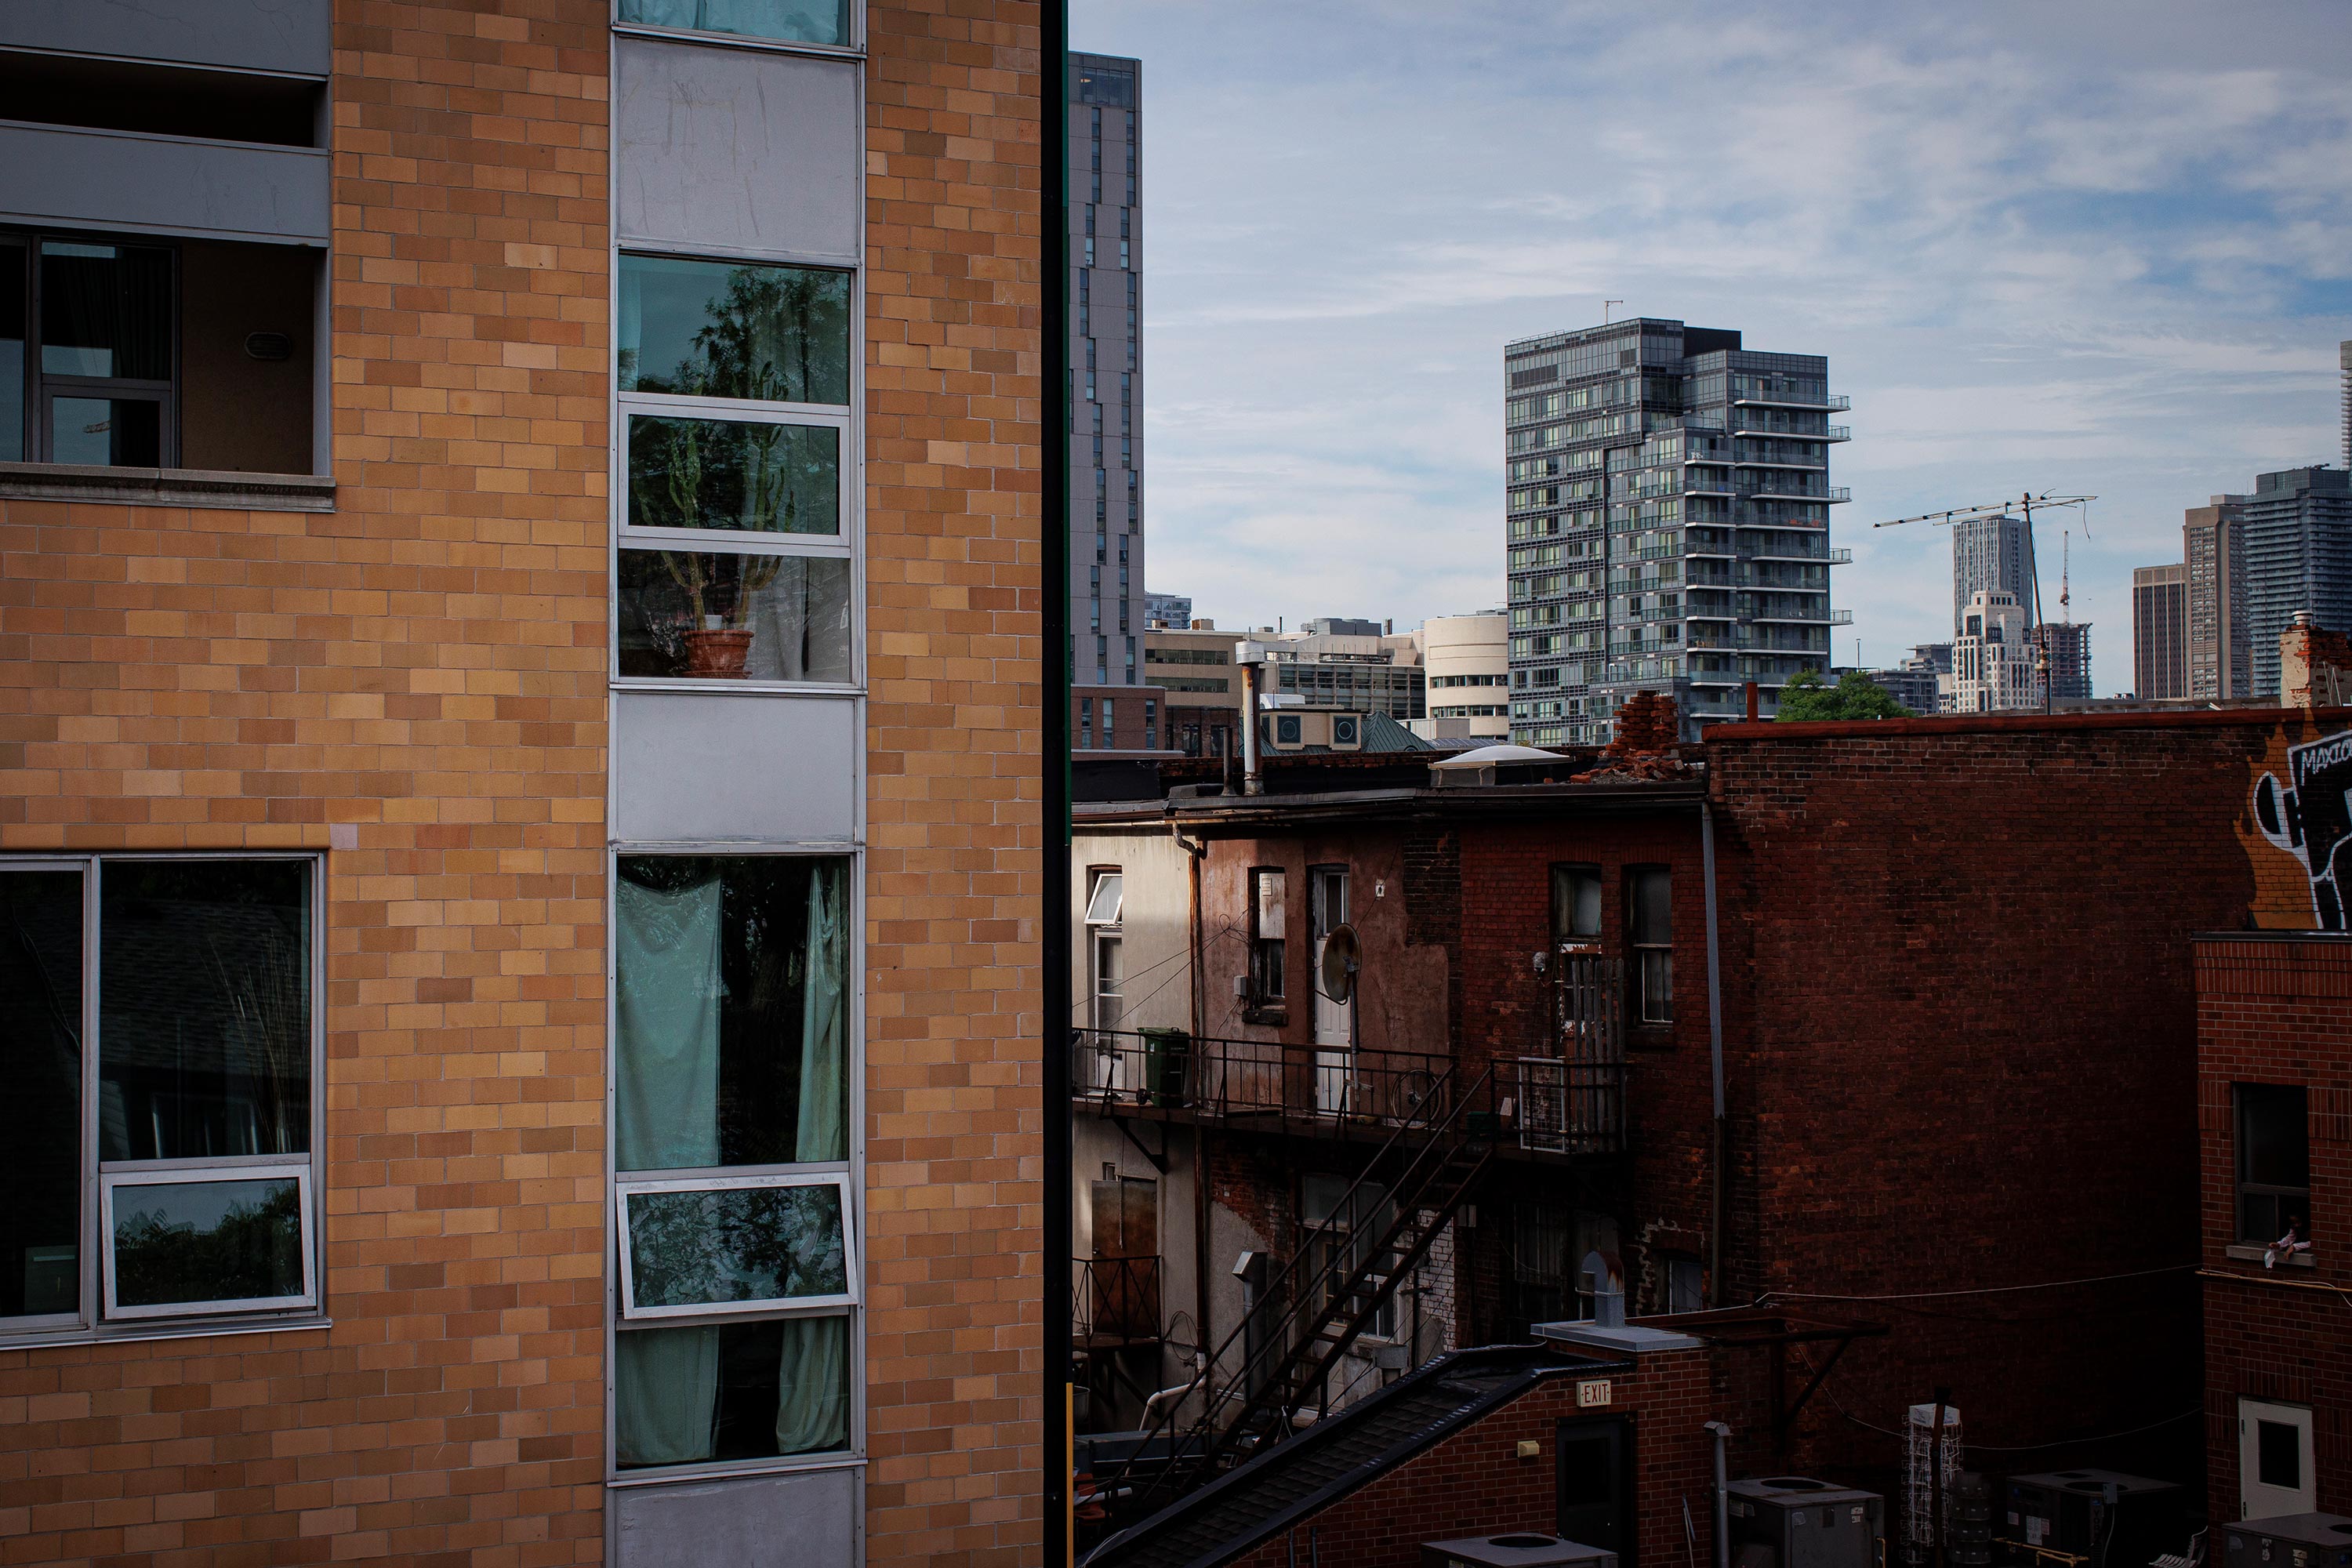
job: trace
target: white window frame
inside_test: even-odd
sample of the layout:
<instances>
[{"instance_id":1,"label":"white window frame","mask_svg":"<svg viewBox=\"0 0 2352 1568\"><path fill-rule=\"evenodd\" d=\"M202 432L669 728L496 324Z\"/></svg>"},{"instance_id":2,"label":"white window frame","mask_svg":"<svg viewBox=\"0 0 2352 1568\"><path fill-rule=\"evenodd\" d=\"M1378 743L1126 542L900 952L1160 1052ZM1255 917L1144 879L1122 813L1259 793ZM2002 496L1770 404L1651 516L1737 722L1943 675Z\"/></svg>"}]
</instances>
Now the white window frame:
<instances>
[{"instance_id":1,"label":"white window frame","mask_svg":"<svg viewBox=\"0 0 2352 1568\"><path fill-rule=\"evenodd\" d=\"M81 1192L76 1237L77 1309L70 1312L0 1318L0 1348L47 1343L325 1326L322 1197L325 1183L327 878L325 855L318 850L257 850L50 853L0 856L0 876L30 871L77 871L82 879L81 957L78 1020L80 1035L79 1173ZM307 865L310 876L309 950L310 1079L309 1152L173 1160L111 1161L100 1159L99 1107L103 1058L100 1016L103 875L108 864L154 861L215 862L294 861ZM297 1175L301 1210L304 1293L298 1297L118 1308L113 1300L112 1194L116 1186Z\"/></svg>"},{"instance_id":2,"label":"white window frame","mask_svg":"<svg viewBox=\"0 0 2352 1568\"><path fill-rule=\"evenodd\" d=\"M109 1321L199 1318L317 1308L318 1288L313 1170L307 1157L299 1163L285 1156L260 1156L237 1159L154 1162L100 1172L98 1247L101 1268L103 1316ZM298 1295L125 1306L117 1301L115 1218L117 1194L125 1187L166 1187L214 1183L289 1179L297 1182L303 1288Z\"/></svg>"},{"instance_id":3,"label":"white window frame","mask_svg":"<svg viewBox=\"0 0 2352 1568\"><path fill-rule=\"evenodd\" d=\"M1123 869L1112 868L1097 869L1095 873L1085 916L1085 923L1091 927L1117 927L1120 925L1123 910ZM1100 907L1105 889L1111 889L1111 904L1108 912L1102 912Z\"/></svg>"},{"instance_id":4,"label":"white window frame","mask_svg":"<svg viewBox=\"0 0 2352 1568\"><path fill-rule=\"evenodd\" d=\"M625 390L618 385L617 344L613 348L614 432L608 453L611 514L609 568L615 588L608 603L608 678L614 689L858 693L864 689L865 651L863 342L865 280L863 268L782 255L705 252L668 246L614 246L612 277L616 318L621 269L632 258L691 261L722 266L789 268L841 274L850 281L847 404L768 401ZM848 564L848 675L842 680L781 680L630 675L620 671L620 558L625 550L835 559ZM836 515L840 525L836 534L767 532L724 528L683 529L640 526L628 521L631 419L636 416L832 428L838 432ZM710 40L733 36L656 30L660 36Z\"/></svg>"},{"instance_id":5,"label":"white window frame","mask_svg":"<svg viewBox=\"0 0 2352 1568\"><path fill-rule=\"evenodd\" d=\"M650 1323L755 1314L760 1317L835 1315L861 1305L862 1296L855 1209L847 1170L740 1174L738 1167L726 1167L727 1174L667 1175L655 1179L619 1177L614 1183L620 1259L621 1317L625 1321ZM640 1306L636 1300L629 1200L639 1194L824 1187L834 1187L840 1200L846 1289L845 1292L667 1306Z\"/></svg>"}]
</instances>

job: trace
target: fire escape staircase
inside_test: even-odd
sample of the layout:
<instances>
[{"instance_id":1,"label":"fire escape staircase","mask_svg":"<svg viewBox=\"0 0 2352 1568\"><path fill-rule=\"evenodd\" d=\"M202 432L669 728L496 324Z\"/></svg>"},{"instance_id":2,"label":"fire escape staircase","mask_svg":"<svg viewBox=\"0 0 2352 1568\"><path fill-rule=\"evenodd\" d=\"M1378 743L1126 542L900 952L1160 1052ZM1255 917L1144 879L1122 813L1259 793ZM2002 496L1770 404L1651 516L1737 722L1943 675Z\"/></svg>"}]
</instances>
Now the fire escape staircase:
<instances>
[{"instance_id":1,"label":"fire escape staircase","mask_svg":"<svg viewBox=\"0 0 2352 1568\"><path fill-rule=\"evenodd\" d=\"M1244 1357L1242 1375L1204 1400L1200 1415L1164 1449L1169 1464L1144 1489L1139 1504L1164 1491L1181 1491L1290 1434L1298 1412L1317 1405L1339 1361L1371 1325L1473 1192L1495 1154L1496 1126L1489 1105L1495 1070L1490 1067L1459 1091L1450 1068L1422 1107L1391 1135L1328 1219L1307 1235L1291 1259L1266 1286L1260 1303L1228 1336L1207 1363L1213 1370L1238 1350ZM1136 1452L1152 1453L1185 1400L1164 1411ZM1378 1233L1361 1233L1354 1223L1369 1206L1388 1216Z\"/></svg>"}]
</instances>

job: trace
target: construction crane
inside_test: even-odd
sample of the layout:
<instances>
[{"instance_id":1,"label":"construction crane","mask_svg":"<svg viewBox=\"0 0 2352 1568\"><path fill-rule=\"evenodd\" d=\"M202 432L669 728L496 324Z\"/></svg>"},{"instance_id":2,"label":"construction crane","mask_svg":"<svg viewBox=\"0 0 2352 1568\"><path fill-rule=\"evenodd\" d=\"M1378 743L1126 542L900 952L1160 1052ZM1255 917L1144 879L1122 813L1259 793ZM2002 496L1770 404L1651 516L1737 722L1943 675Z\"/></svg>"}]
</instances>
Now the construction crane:
<instances>
[{"instance_id":1,"label":"construction crane","mask_svg":"<svg viewBox=\"0 0 2352 1568\"><path fill-rule=\"evenodd\" d=\"M2088 539L2088 504L2099 498L2094 495L2060 496L2046 491L2039 495L2022 493L2019 500L1921 514L1874 523L1874 529L1922 522L1941 526L2010 515L2013 511L2021 512L2030 552L2032 544L2032 519L2035 509L2081 508ZM2048 636L2042 628L2046 624L2039 579L2038 552L2033 553L2032 610L2037 671L2043 694L2045 714L2052 709Z\"/></svg>"}]
</instances>

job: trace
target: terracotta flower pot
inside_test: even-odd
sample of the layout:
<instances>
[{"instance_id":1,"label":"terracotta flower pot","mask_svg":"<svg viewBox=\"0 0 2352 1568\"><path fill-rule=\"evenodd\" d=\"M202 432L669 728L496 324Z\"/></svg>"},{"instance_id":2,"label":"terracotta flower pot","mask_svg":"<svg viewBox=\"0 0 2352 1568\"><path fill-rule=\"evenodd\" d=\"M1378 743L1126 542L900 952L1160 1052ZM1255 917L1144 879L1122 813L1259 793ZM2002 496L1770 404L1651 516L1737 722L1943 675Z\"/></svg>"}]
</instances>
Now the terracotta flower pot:
<instances>
[{"instance_id":1,"label":"terracotta flower pot","mask_svg":"<svg viewBox=\"0 0 2352 1568\"><path fill-rule=\"evenodd\" d=\"M720 679L742 679L753 634L750 629L719 628L698 628L686 631L687 665L684 673L688 678Z\"/></svg>"}]
</instances>

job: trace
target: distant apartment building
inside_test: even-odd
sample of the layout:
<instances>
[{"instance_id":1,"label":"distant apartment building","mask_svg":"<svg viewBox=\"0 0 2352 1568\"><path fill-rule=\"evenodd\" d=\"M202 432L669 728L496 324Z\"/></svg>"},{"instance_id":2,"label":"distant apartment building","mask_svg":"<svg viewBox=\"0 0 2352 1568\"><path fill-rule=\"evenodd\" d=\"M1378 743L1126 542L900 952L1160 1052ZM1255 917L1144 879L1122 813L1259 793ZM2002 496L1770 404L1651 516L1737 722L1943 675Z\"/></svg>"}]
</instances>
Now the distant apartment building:
<instances>
[{"instance_id":1,"label":"distant apartment building","mask_svg":"<svg viewBox=\"0 0 2352 1568\"><path fill-rule=\"evenodd\" d=\"M1241 675L1234 657L1239 635L1202 622L1197 629L1150 629L1145 635L1146 679L1161 692L1158 744L1193 756L1239 756L1238 727L1244 697Z\"/></svg>"},{"instance_id":2,"label":"distant apartment building","mask_svg":"<svg viewBox=\"0 0 2352 1568\"><path fill-rule=\"evenodd\" d=\"M2352 474L2322 466L2258 475L2253 492L2229 498L2242 518L2245 542L2245 621L2252 656L2250 696L2273 699L2280 690L2278 640L2299 611L2309 612L2320 626L2330 628L2352 627Z\"/></svg>"},{"instance_id":3,"label":"distant apartment building","mask_svg":"<svg viewBox=\"0 0 2352 1568\"><path fill-rule=\"evenodd\" d=\"M1157 718L1158 697L1137 689L1145 679L1140 643L1150 621L1145 593L1145 515L1140 339L1140 61L1131 58L1076 53L1068 57L1071 386L1071 647L1074 744L1084 735L1101 746L1131 749L1146 744L1145 707Z\"/></svg>"},{"instance_id":4,"label":"distant apartment building","mask_svg":"<svg viewBox=\"0 0 2352 1568\"><path fill-rule=\"evenodd\" d=\"M1508 738L1508 619L1506 611L1481 615L1431 617L1413 634L1425 672L1427 714L1409 723L1413 731L1426 740L1475 743Z\"/></svg>"},{"instance_id":5,"label":"distant apartment building","mask_svg":"<svg viewBox=\"0 0 2352 1568\"><path fill-rule=\"evenodd\" d=\"M1388 632L1381 622L1333 619L1309 620L1302 633L1269 636L1262 630L1253 637L1267 645L1270 653L1265 693L1277 702L1286 698L1306 708L1382 714L1402 723L1426 716L1426 675L1414 637Z\"/></svg>"},{"instance_id":6,"label":"distant apartment building","mask_svg":"<svg viewBox=\"0 0 2352 1568\"><path fill-rule=\"evenodd\" d=\"M1939 677L1939 710L1944 712L1969 714L2035 710L2042 705L2042 689L2038 675L2038 660L2024 607L2008 592L1979 590L1964 606L1953 647L1951 673Z\"/></svg>"},{"instance_id":7,"label":"distant apartment building","mask_svg":"<svg viewBox=\"0 0 2352 1568\"><path fill-rule=\"evenodd\" d=\"M149 0L0 7L0 1090L13 1110L0 1236L0 1561L50 1563L600 1563L1035 1562L1042 1543L1036 1002L1040 612L1040 387L1037 7L974 0L951 16L858 4L579 0L442 7L343 0Z\"/></svg>"},{"instance_id":8,"label":"distant apartment building","mask_svg":"<svg viewBox=\"0 0 2352 1568\"><path fill-rule=\"evenodd\" d=\"M2032 536L2028 520L2018 516L2003 515L1967 520L1951 525L1953 628L1957 632L1971 601L1979 593L2000 593L2010 595L2032 619L2038 612L2035 586L2036 574Z\"/></svg>"},{"instance_id":9,"label":"distant apartment building","mask_svg":"<svg viewBox=\"0 0 2352 1568\"><path fill-rule=\"evenodd\" d=\"M2189 584L2186 563L2135 568L2133 575L2134 645L2134 694L2145 700L2176 700L2189 696L2188 670Z\"/></svg>"},{"instance_id":10,"label":"distant apartment building","mask_svg":"<svg viewBox=\"0 0 2352 1568\"><path fill-rule=\"evenodd\" d=\"M2208 506L2186 510L2183 531L2187 595L2187 696L2200 702L2242 700L2252 695L2252 649L2247 613L2245 535L2242 512L2232 496L2214 496Z\"/></svg>"},{"instance_id":11,"label":"distant apartment building","mask_svg":"<svg viewBox=\"0 0 2352 1568\"><path fill-rule=\"evenodd\" d=\"M1188 595L1146 592L1146 616L1148 628L1184 629L1190 626L1193 612L1193 599Z\"/></svg>"},{"instance_id":12,"label":"distant apartment building","mask_svg":"<svg viewBox=\"0 0 2352 1568\"><path fill-rule=\"evenodd\" d=\"M1769 711L1790 676L1829 668L1830 627L1852 617L1830 608L1830 569L1847 556L1828 545L1829 506L1849 498L1829 483L1828 447L1850 435L1829 418L1849 402L1830 392L1824 357L1746 352L1738 331L1690 328L1679 321L1638 319L1510 342L1504 352L1511 737L1535 745L1606 742L1617 707L1637 690L1673 694L1690 733L1705 723L1744 714L1743 683L1758 683Z\"/></svg>"},{"instance_id":13,"label":"distant apartment building","mask_svg":"<svg viewBox=\"0 0 2352 1568\"><path fill-rule=\"evenodd\" d=\"M2050 697L2054 700L2088 700L2095 697L2090 643L2091 623L2059 622L2044 624L2032 629L2032 637L2046 647L2048 655L2047 677Z\"/></svg>"}]
</instances>

